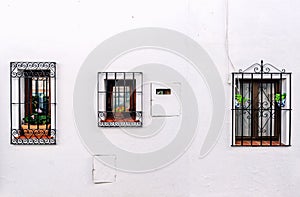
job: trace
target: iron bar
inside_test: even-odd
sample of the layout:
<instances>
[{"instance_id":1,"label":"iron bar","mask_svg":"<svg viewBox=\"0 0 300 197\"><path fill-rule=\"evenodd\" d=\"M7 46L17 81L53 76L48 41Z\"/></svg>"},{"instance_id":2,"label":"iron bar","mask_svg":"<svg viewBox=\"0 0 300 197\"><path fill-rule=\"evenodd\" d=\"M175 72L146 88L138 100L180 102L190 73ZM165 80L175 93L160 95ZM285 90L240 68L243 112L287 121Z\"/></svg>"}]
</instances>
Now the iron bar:
<instances>
[{"instance_id":1,"label":"iron bar","mask_svg":"<svg viewBox=\"0 0 300 197\"><path fill-rule=\"evenodd\" d=\"M232 73L232 105L231 103L232 107L232 118L231 116L232 122L232 141L231 146L234 146L235 142L234 144L234 138L236 131L234 129L234 125L235 121L234 116L236 112L235 111L235 104L234 106L235 100L235 85L236 87L234 80L235 76L236 75Z\"/></svg>"},{"instance_id":2,"label":"iron bar","mask_svg":"<svg viewBox=\"0 0 300 197\"><path fill-rule=\"evenodd\" d=\"M241 114L242 121L241 119L242 123L241 123L242 125L241 140L241 144L243 147L244 133L244 80L243 82L244 77L244 73L242 73L242 81L240 82L241 84L241 94L242 100L241 98L242 116Z\"/></svg>"},{"instance_id":3,"label":"iron bar","mask_svg":"<svg viewBox=\"0 0 300 197\"><path fill-rule=\"evenodd\" d=\"M253 116L253 112L255 109L253 110L254 103L253 101L254 97L253 92L253 73L251 73L251 122L250 120L251 124L251 131L250 129L251 135L251 147L253 144L253 133L254 125L253 127L254 123Z\"/></svg>"},{"instance_id":4,"label":"iron bar","mask_svg":"<svg viewBox=\"0 0 300 197\"><path fill-rule=\"evenodd\" d=\"M21 91L19 87L18 92L18 102L19 110L18 108L19 113L18 115L19 117L18 116L19 120L19 127L20 131L22 127L21 114ZM20 88L21 86L21 78L18 78L18 84Z\"/></svg>"},{"instance_id":5,"label":"iron bar","mask_svg":"<svg viewBox=\"0 0 300 197\"><path fill-rule=\"evenodd\" d=\"M270 82L271 87L270 90L271 88L270 92L271 90L270 97L270 132L269 130L270 134L270 146L274 145L272 144L273 132L272 133L273 129L272 121L273 117L272 119L273 107L273 85L275 86L275 84L271 83ZM271 81L273 78L273 74L271 74ZM275 87L274 88L275 91Z\"/></svg>"},{"instance_id":6,"label":"iron bar","mask_svg":"<svg viewBox=\"0 0 300 197\"><path fill-rule=\"evenodd\" d=\"M279 110L280 110L278 114L280 119L282 118L282 109L281 111L282 107L282 102L283 104L282 99L282 73L280 73L280 82L279 80L280 88L279 86L280 90L280 97L279 104L280 102L279 106ZM278 127L279 131L279 136L278 134L279 139L279 143L282 144L281 128L282 126L280 121L279 125L279 129Z\"/></svg>"},{"instance_id":7,"label":"iron bar","mask_svg":"<svg viewBox=\"0 0 300 197\"><path fill-rule=\"evenodd\" d=\"M260 97L261 95L260 104L260 128L259 126L260 133L261 147L263 143L263 61L261 61L261 71L260 86Z\"/></svg>"},{"instance_id":8,"label":"iron bar","mask_svg":"<svg viewBox=\"0 0 300 197\"><path fill-rule=\"evenodd\" d=\"M289 76L289 103L288 108L289 106L289 144L287 145L291 146L291 112L292 108L291 110L292 95L291 80L291 74L287 75Z\"/></svg>"}]
</instances>

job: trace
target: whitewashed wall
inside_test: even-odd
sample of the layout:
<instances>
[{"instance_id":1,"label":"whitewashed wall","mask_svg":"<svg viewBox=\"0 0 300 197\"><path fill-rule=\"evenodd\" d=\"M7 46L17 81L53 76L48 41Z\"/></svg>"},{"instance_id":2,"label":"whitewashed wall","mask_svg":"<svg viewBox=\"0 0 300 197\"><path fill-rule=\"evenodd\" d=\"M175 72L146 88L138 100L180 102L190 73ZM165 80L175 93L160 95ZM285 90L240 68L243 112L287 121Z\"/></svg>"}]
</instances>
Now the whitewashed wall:
<instances>
[{"instance_id":1,"label":"whitewashed wall","mask_svg":"<svg viewBox=\"0 0 300 197\"><path fill-rule=\"evenodd\" d=\"M193 196L299 196L300 171L299 167L300 141L299 105L300 95L297 89L300 79L299 55L300 47L300 2L296 0L241 0L237 1L229 0L228 19L230 56L235 68L243 68L262 59L273 64L293 72L293 96L292 147L284 148L230 148L231 133L230 128L230 103L231 89L228 83L228 72L234 71L228 61L225 48L225 32L226 2L222 0L187 0L120 1L64 0L41 1L4 0L0 1L0 107L1 111L0 126L0 196L31 196L146 196ZM216 65L223 80L227 101L226 111L227 113L222 132L214 149L204 158L198 157L206 132L199 133L188 151L177 161L165 168L149 173L136 174L120 172L116 172L117 178L115 183L93 185L91 173L92 167L92 156L86 149L76 129L73 117L73 85L81 65L89 53L104 40L120 32L140 27L160 27L178 31L192 38L206 50ZM9 61L43 61L57 61L58 109L58 141L56 146L10 146L9 103ZM153 147L149 145L149 149L161 146L164 140L159 140L152 143ZM203 126L204 129L209 127L209 118ZM130 143L121 145L134 150ZM208 113L211 105L202 110ZM137 151L142 147L136 147Z\"/></svg>"}]
</instances>

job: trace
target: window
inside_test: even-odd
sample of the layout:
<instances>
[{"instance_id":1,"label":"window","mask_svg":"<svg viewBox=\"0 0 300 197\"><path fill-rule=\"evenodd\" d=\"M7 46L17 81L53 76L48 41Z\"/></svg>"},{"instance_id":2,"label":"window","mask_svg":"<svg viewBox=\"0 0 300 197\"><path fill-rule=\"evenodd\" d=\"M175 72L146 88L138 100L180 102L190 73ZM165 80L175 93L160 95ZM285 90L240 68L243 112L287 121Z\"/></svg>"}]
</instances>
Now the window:
<instances>
[{"instance_id":1,"label":"window","mask_svg":"<svg viewBox=\"0 0 300 197\"><path fill-rule=\"evenodd\" d=\"M138 72L99 72L98 75L98 127L141 127L142 125L142 73Z\"/></svg>"},{"instance_id":2,"label":"window","mask_svg":"<svg viewBox=\"0 0 300 197\"><path fill-rule=\"evenodd\" d=\"M56 144L56 94L56 63L52 62L11 62L11 130L11 144Z\"/></svg>"},{"instance_id":3,"label":"window","mask_svg":"<svg viewBox=\"0 0 300 197\"><path fill-rule=\"evenodd\" d=\"M270 64L264 64L262 60L260 64L256 63L245 70L237 72L232 74L232 146L291 146L291 74L277 68Z\"/></svg>"}]
</instances>

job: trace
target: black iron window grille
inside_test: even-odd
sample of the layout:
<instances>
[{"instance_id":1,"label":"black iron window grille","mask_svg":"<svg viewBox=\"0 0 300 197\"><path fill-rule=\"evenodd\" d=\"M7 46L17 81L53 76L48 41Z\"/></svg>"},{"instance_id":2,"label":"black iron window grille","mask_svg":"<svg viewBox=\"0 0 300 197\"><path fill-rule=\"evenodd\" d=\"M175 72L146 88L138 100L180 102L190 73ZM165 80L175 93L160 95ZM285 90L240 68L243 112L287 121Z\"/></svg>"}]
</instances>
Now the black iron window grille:
<instances>
[{"instance_id":1,"label":"black iron window grille","mask_svg":"<svg viewBox=\"0 0 300 197\"><path fill-rule=\"evenodd\" d=\"M246 70L232 73L232 146L291 146L291 73L287 72L284 69L280 70L268 63L261 62L252 65L248 68Z\"/></svg>"},{"instance_id":2,"label":"black iron window grille","mask_svg":"<svg viewBox=\"0 0 300 197\"><path fill-rule=\"evenodd\" d=\"M98 95L98 127L142 127L142 114L143 78L143 74L140 72L98 72L98 83L97 87Z\"/></svg>"},{"instance_id":3,"label":"black iron window grille","mask_svg":"<svg viewBox=\"0 0 300 197\"><path fill-rule=\"evenodd\" d=\"M45 145L56 144L56 62L10 62L10 84L11 86L10 91L11 113L11 144L22 145Z\"/></svg>"}]
</instances>

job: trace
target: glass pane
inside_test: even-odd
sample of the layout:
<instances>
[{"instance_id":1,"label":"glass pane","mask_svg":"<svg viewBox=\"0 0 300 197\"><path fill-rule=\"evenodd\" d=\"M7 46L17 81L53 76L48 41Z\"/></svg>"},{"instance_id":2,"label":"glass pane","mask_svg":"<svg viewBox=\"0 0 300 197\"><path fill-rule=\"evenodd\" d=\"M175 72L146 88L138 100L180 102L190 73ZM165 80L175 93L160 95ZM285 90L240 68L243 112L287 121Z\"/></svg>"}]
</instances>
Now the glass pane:
<instances>
[{"instance_id":1,"label":"glass pane","mask_svg":"<svg viewBox=\"0 0 300 197\"><path fill-rule=\"evenodd\" d=\"M136 111L142 111L142 93L136 93Z\"/></svg>"},{"instance_id":2,"label":"glass pane","mask_svg":"<svg viewBox=\"0 0 300 197\"><path fill-rule=\"evenodd\" d=\"M130 104L130 87L128 86L114 86L113 89L112 103L113 105L113 112L129 112Z\"/></svg>"},{"instance_id":3,"label":"glass pane","mask_svg":"<svg viewBox=\"0 0 300 197\"><path fill-rule=\"evenodd\" d=\"M25 89L25 99L27 99L26 105L24 106L25 112L23 118L22 116L23 124L24 122L23 127L25 127L25 125L41 125L37 127L39 128L37 129L47 129L42 126L43 125L48 125L48 128L50 128L51 121L50 108L49 96L50 92L49 82L49 78L43 77L33 77L32 79L27 81L27 89Z\"/></svg>"},{"instance_id":4,"label":"glass pane","mask_svg":"<svg viewBox=\"0 0 300 197\"><path fill-rule=\"evenodd\" d=\"M98 73L98 91L105 91L105 85L106 77L106 73Z\"/></svg>"},{"instance_id":5,"label":"glass pane","mask_svg":"<svg viewBox=\"0 0 300 197\"><path fill-rule=\"evenodd\" d=\"M46 113L50 110L48 104L49 106L49 79L45 78L33 78L32 81L32 110L34 113L43 114L48 114Z\"/></svg>"},{"instance_id":6,"label":"glass pane","mask_svg":"<svg viewBox=\"0 0 300 197\"><path fill-rule=\"evenodd\" d=\"M237 128L236 132L236 136L251 136L251 118L252 110L251 112L252 106L251 107L252 89L252 83L242 82L239 89L236 93L236 104L235 104L238 109L237 111L236 109L236 128Z\"/></svg>"},{"instance_id":7,"label":"glass pane","mask_svg":"<svg viewBox=\"0 0 300 197\"><path fill-rule=\"evenodd\" d=\"M142 82L143 84L142 79L142 74L140 73L134 73L135 85L136 90L137 92L141 92L142 90Z\"/></svg>"}]
</instances>

